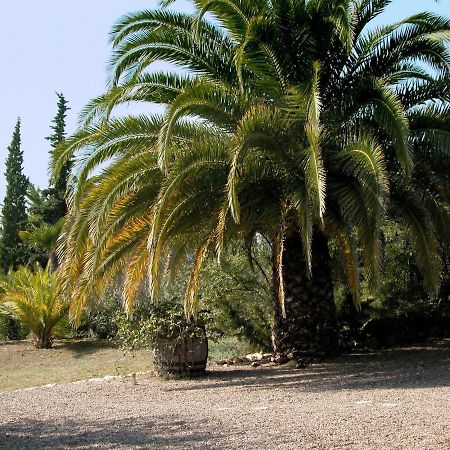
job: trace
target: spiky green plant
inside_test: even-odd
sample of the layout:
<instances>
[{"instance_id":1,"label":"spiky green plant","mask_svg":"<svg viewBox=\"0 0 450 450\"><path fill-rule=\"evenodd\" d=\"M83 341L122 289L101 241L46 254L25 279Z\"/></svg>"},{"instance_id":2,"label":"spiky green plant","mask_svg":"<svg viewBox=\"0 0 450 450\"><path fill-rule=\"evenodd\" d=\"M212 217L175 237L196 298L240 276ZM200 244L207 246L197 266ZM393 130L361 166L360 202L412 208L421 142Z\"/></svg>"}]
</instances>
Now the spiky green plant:
<instances>
[{"instance_id":1,"label":"spiky green plant","mask_svg":"<svg viewBox=\"0 0 450 450\"><path fill-rule=\"evenodd\" d=\"M33 273L29 268L21 267L16 272L10 271L4 278L0 279L0 313L16 318L30 329L34 336L34 341L37 348L51 348L53 341L53 331L67 314L68 310L68 304L59 287L56 273L51 273L48 267L44 270L37 264Z\"/></svg>"},{"instance_id":2,"label":"spiky green plant","mask_svg":"<svg viewBox=\"0 0 450 450\"><path fill-rule=\"evenodd\" d=\"M334 307L329 240L335 240L341 249L351 291L358 302L360 274L357 247L362 247L366 271L375 286L380 269L380 227L386 219L395 221L409 232L426 287L434 294L439 286L441 253L437 240L438 233L449 248L449 186L442 161L450 156L450 56L445 42L450 39L450 20L425 12L388 26L372 27L371 22L391 2L387 0L193 0L197 11L191 16L162 8L128 14L113 27L109 90L86 107L82 129L54 154L56 172L74 155L78 155L69 214L62 240L65 254L64 281L74 288L73 314L78 315L94 289L101 289L116 271L126 270L125 299L130 311L136 290L148 270L152 296L157 295L159 275L188 255L194 255L185 301L187 314L195 316L198 281L201 264L211 250L218 255L231 237L240 237L250 244L258 233L272 243L276 299L274 338L276 350L330 351L335 345ZM164 116L113 117L116 106L132 101L166 105ZM153 72L151 64L160 59L186 69L184 74ZM100 175L94 175L96 168L110 162Z\"/></svg>"},{"instance_id":3,"label":"spiky green plant","mask_svg":"<svg viewBox=\"0 0 450 450\"><path fill-rule=\"evenodd\" d=\"M41 224L38 226L34 226L27 230L19 232L19 237L30 246L38 250L45 251L47 255L49 270L54 273L58 266L58 261L55 249L58 237L61 231L63 224L63 219L61 219L54 225Z\"/></svg>"}]
</instances>

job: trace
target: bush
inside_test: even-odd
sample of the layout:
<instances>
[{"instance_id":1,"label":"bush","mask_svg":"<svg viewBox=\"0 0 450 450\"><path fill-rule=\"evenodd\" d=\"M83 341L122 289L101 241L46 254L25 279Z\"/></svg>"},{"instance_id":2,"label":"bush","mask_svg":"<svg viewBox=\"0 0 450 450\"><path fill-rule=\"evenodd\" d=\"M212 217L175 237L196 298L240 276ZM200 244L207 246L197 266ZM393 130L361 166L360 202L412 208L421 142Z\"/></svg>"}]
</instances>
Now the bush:
<instances>
[{"instance_id":1,"label":"bush","mask_svg":"<svg viewBox=\"0 0 450 450\"><path fill-rule=\"evenodd\" d=\"M405 232L393 223L384 227L384 240L382 260L382 271L378 287L375 292L371 292L366 281L362 280L362 292L361 311L357 311L352 305L352 297L348 293L341 282L340 273L337 274L336 292L337 308L341 326L341 331L344 341L350 341L356 338L370 346L388 346L408 343L423 340L429 337L442 337L450 332L450 315L446 313L448 301L431 299L424 288L421 275L416 265L411 245Z\"/></svg>"},{"instance_id":2,"label":"bush","mask_svg":"<svg viewBox=\"0 0 450 450\"><path fill-rule=\"evenodd\" d=\"M90 307L83 314L80 324L76 330L77 337L86 337L102 339L115 339L117 332L117 325L115 321L116 316L123 308L122 293L123 285L123 281L122 277L116 277L110 284L105 291L103 297L96 302L91 303Z\"/></svg>"},{"instance_id":3,"label":"bush","mask_svg":"<svg viewBox=\"0 0 450 450\"><path fill-rule=\"evenodd\" d=\"M127 318L125 314L121 312L116 315L115 321L118 331L116 337L122 348L132 350L144 347L152 347L154 343L157 339L166 339L176 342L182 342L188 339L196 337L201 338L205 336L206 324L206 315L200 314L199 318L195 321L188 321L185 316L183 306L178 302L161 302L141 306L135 313L132 319Z\"/></svg>"},{"instance_id":4,"label":"bush","mask_svg":"<svg viewBox=\"0 0 450 450\"><path fill-rule=\"evenodd\" d=\"M418 310L430 310L434 306L423 286L422 277L416 265L413 251L406 234L395 225L391 225L384 228L384 253L382 263L382 275L377 292L372 296L365 285L363 294L366 303L370 303L371 317L391 317L411 313Z\"/></svg>"},{"instance_id":5,"label":"bush","mask_svg":"<svg viewBox=\"0 0 450 450\"><path fill-rule=\"evenodd\" d=\"M11 332L11 328L15 328L15 332L16 336L15 336L14 340L21 340L26 339L30 332L29 328L24 324L20 321L16 320L9 316L0 314L0 340L8 340L12 337L10 336ZM14 322L14 324L11 323Z\"/></svg>"},{"instance_id":6,"label":"bush","mask_svg":"<svg viewBox=\"0 0 450 450\"><path fill-rule=\"evenodd\" d=\"M213 340L229 339L234 342L239 339L243 343L236 346L251 350L265 350L271 348L271 320L270 249L258 242L252 254L253 268L244 249L237 245L231 245L224 254L220 266L215 259L206 260L201 276L201 283L199 291L200 301L200 309L204 311L208 318L207 330L209 338ZM156 318L159 308L164 308L168 305L175 305L179 314L184 315L182 307L187 281L191 267L187 262L181 269L181 273L174 279L163 278L158 298L155 304L150 302L147 287L143 286L138 296L136 309L133 320L127 320L121 306L121 280L116 280L115 287L108 288L108 294L98 307L85 320L91 330L95 328L95 319L101 317L107 323L117 326L117 340L126 347L149 344L149 335L156 323L149 323L149 318Z\"/></svg>"},{"instance_id":7,"label":"bush","mask_svg":"<svg viewBox=\"0 0 450 450\"><path fill-rule=\"evenodd\" d=\"M210 260L206 263L202 273L200 291L200 303L202 308L209 311L213 321L212 325L218 334L229 337L236 337L249 343L258 350L271 349L271 316L272 312L271 297L271 278L270 249L261 242L258 242L251 257L253 266L252 268L245 250L236 244L230 247L224 254L220 265L214 260Z\"/></svg>"},{"instance_id":8,"label":"bush","mask_svg":"<svg viewBox=\"0 0 450 450\"><path fill-rule=\"evenodd\" d=\"M57 274L50 272L48 267L44 270L37 264L34 272L22 266L15 272L10 272L5 278L0 281L1 292L0 299L0 309L1 313L18 320L31 330L34 336L36 348L51 348L53 340L54 332L67 314L68 306L59 289Z\"/></svg>"}]
</instances>

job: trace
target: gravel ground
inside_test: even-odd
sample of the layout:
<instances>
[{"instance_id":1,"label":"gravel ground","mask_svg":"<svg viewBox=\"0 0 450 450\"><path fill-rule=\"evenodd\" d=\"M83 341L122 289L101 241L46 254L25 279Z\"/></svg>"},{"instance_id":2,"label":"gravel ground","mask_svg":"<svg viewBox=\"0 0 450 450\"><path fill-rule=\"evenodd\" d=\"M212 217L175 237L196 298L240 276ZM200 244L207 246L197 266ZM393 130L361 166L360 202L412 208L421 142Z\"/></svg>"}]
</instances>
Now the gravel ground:
<instances>
[{"instance_id":1,"label":"gravel ground","mask_svg":"<svg viewBox=\"0 0 450 450\"><path fill-rule=\"evenodd\" d=\"M133 385L132 378L97 380L0 393L0 449L47 449L134 448L272 449L450 449L450 340L424 346L391 350L371 354L344 356L329 362L297 370L278 367L212 367L207 377L196 380L163 381L148 374L137 375L137 385Z\"/></svg>"}]
</instances>

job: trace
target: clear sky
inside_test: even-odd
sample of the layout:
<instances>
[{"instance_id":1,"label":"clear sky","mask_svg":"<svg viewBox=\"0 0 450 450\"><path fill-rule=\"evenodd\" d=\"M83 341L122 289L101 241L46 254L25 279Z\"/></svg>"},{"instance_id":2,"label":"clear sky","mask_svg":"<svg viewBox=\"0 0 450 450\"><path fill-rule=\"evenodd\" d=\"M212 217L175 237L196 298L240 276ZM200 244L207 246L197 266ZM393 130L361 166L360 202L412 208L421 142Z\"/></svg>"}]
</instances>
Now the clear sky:
<instances>
[{"instance_id":1,"label":"clear sky","mask_svg":"<svg viewBox=\"0 0 450 450\"><path fill-rule=\"evenodd\" d=\"M108 34L113 23L126 12L156 7L158 0L0 0L0 15L2 22L0 29L0 53L1 61L0 80L0 204L3 200L5 191L4 168L7 147L10 142L14 126L18 116L22 118L22 148L24 152L24 172L37 187L46 188L49 144L44 138L50 134L49 126L56 112L56 92L63 92L69 102L68 131L72 132L76 129L77 116L82 107L93 97L103 92L106 78L105 67L109 55ZM379 21L388 23L425 9L450 16L450 0L395 0ZM173 5L174 9L186 11L191 10L188 0L179 0Z\"/></svg>"}]
</instances>

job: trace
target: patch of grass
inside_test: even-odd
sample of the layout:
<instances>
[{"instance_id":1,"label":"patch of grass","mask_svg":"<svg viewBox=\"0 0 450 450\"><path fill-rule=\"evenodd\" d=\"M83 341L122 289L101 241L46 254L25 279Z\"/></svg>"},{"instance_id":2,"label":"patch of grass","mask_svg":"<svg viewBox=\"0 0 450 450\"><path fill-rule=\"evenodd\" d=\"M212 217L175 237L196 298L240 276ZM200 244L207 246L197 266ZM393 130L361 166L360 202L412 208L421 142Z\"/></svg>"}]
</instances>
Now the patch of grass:
<instances>
[{"instance_id":1,"label":"patch of grass","mask_svg":"<svg viewBox=\"0 0 450 450\"><path fill-rule=\"evenodd\" d=\"M245 341L239 339L235 337L224 337L215 341L209 340L209 353L208 360L213 361L228 359L239 356L241 356L259 351L259 349L255 349L252 345Z\"/></svg>"},{"instance_id":2,"label":"patch of grass","mask_svg":"<svg viewBox=\"0 0 450 450\"><path fill-rule=\"evenodd\" d=\"M55 342L54 349L44 350L39 350L34 347L31 342L25 341L0 344L0 391L7 391L43 385L53 383L65 383L97 377L101 377L109 375L124 375L129 373L152 370L152 359L150 350L141 350L130 353L125 353L109 342L96 340L67 340Z\"/></svg>"}]
</instances>

